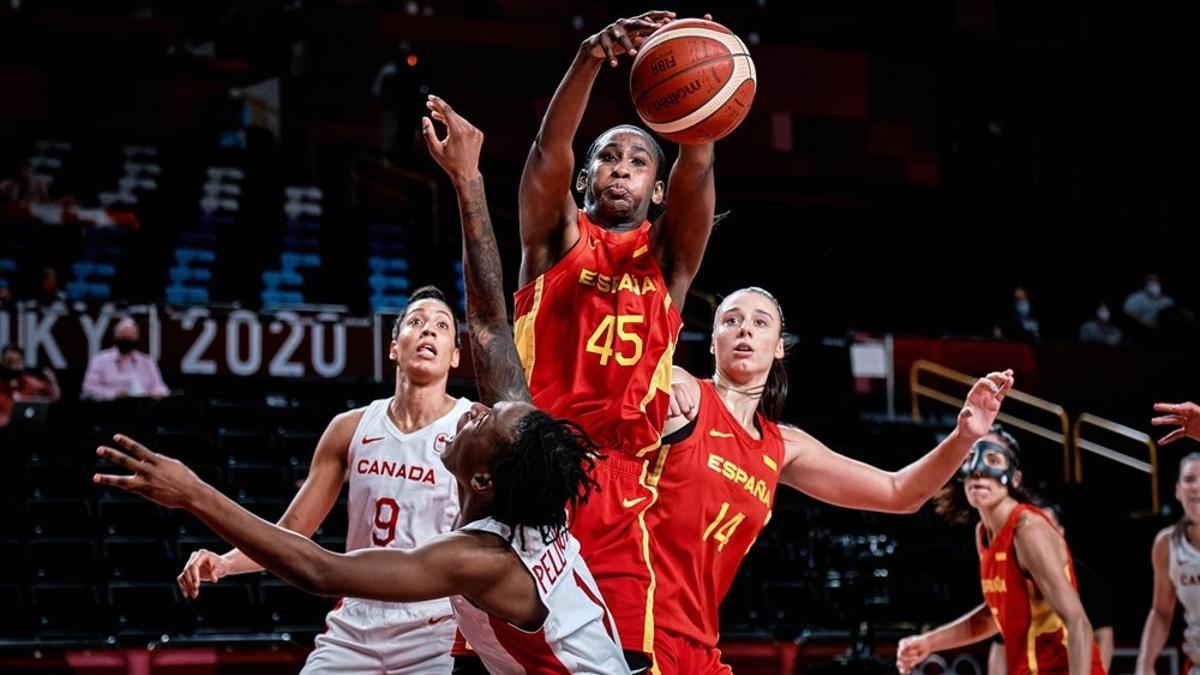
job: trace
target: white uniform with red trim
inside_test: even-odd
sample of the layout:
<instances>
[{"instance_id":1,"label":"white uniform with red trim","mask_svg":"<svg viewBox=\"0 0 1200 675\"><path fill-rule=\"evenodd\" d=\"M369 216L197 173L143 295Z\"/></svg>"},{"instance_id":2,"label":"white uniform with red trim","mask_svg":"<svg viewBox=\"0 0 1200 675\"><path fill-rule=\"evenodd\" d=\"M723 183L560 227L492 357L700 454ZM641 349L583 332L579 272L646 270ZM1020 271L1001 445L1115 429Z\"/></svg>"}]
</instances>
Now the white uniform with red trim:
<instances>
[{"instance_id":1,"label":"white uniform with red trim","mask_svg":"<svg viewBox=\"0 0 1200 675\"><path fill-rule=\"evenodd\" d=\"M1169 576L1179 602L1184 608L1185 625L1182 649L1187 656L1191 666L1187 675L1200 675L1200 615L1200 552L1187 540L1186 535L1178 537L1173 530L1168 537L1169 551Z\"/></svg>"},{"instance_id":2,"label":"white uniform with red trim","mask_svg":"<svg viewBox=\"0 0 1200 675\"><path fill-rule=\"evenodd\" d=\"M460 595L451 598L459 628L492 675L555 675L569 673L616 675L629 673L612 617L589 570L580 555L579 542L566 530L547 544L535 528L522 528L524 534L511 539L511 546L531 574L548 614L542 626L535 632L527 632L489 615ZM511 528L489 517L468 524L458 529L490 532L510 541Z\"/></svg>"},{"instance_id":3,"label":"white uniform with red trim","mask_svg":"<svg viewBox=\"0 0 1200 675\"><path fill-rule=\"evenodd\" d=\"M348 453L349 485L347 551L378 547L412 549L452 529L459 512L457 483L439 457L455 433L458 419L472 406L470 401L461 397L447 414L427 426L410 433L401 432L387 415L392 398L374 401L366 407L353 436ZM390 603L346 598L326 618L327 630L316 637L316 647L307 660L303 673L355 673L372 672L404 674L450 673L453 663L450 651L456 627L448 598L418 603Z\"/></svg>"}]
</instances>

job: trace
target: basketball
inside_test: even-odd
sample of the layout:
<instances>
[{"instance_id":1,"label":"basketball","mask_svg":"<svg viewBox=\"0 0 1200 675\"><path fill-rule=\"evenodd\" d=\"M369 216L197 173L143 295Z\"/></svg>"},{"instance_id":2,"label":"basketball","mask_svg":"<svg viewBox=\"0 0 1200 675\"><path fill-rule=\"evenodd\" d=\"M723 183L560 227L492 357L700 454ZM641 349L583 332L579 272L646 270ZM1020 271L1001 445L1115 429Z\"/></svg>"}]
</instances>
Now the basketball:
<instances>
[{"instance_id":1,"label":"basketball","mask_svg":"<svg viewBox=\"0 0 1200 675\"><path fill-rule=\"evenodd\" d=\"M666 140L683 144L700 144L716 141L735 130L749 112L756 90L755 66L743 41L727 28L714 22L701 19L685 19L672 22L656 31L642 44L633 62L630 81L631 94L639 116L648 127Z\"/></svg>"}]
</instances>

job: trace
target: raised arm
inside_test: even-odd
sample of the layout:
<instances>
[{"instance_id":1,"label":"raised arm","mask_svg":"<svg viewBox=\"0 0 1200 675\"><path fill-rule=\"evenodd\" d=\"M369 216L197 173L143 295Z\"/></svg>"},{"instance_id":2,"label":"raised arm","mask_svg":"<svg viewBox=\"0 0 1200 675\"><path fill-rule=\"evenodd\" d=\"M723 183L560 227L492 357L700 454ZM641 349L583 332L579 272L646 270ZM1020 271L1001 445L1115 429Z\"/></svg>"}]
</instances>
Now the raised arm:
<instances>
[{"instance_id":1,"label":"raised arm","mask_svg":"<svg viewBox=\"0 0 1200 675\"><path fill-rule=\"evenodd\" d=\"M667 187L666 207L661 224L662 231L658 238L660 249L660 261L664 263L672 302L682 308L691 284L699 269L714 223L715 212L714 143L698 145L681 145L678 157L671 170Z\"/></svg>"},{"instance_id":2,"label":"raised arm","mask_svg":"<svg viewBox=\"0 0 1200 675\"><path fill-rule=\"evenodd\" d=\"M446 137L439 140L430 117L423 118L423 133L431 155L448 174L456 189L462 226L464 279L467 293L467 315L473 360L481 402L489 406L500 400L532 401L515 345L504 298L502 267L487 204L483 181L478 162L484 135L438 97L430 96L427 104L431 117L446 126Z\"/></svg>"},{"instance_id":3,"label":"raised arm","mask_svg":"<svg viewBox=\"0 0 1200 675\"><path fill-rule=\"evenodd\" d=\"M781 427L786 446L785 463L779 480L821 501L850 508L901 513L916 511L955 474L974 443L988 432L1013 382L1012 371L993 372L975 383L959 415L957 428L936 447L918 460L897 471L886 471L836 453L808 434L794 427Z\"/></svg>"},{"instance_id":4,"label":"raised arm","mask_svg":"<svg viewBox=\"0 0 1200 675\"><path fill-rule=\"evenodd\" d=\"M673 12L653 11L628 19L620 19L583 41L551 101L530 151L521 178L519 192L519 218L523 252L519 283L523 286L554 264L579 239L575 215L577 207L571 189L574 167L573 141L587 105L595 78L606 61L613 66L617 65L617 56L627 53L632 55L649 34L675 17Z\"/></svg>"}]
</instances>

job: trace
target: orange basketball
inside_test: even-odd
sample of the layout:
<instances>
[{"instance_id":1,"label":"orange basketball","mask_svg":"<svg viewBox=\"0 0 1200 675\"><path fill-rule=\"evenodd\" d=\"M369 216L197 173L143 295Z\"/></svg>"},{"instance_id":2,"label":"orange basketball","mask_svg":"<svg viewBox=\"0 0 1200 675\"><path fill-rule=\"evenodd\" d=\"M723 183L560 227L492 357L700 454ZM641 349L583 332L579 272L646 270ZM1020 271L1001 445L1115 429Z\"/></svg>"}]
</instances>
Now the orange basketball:
<instances>
[{"instance_id":1,"label":"orange basketball","mask_svg":"<svg viewBox=\"0 0 1200 675\"><path fill-rule=\"evenodd\" d=\"M640 117L649 128L667 140L683 144L697 144L715 141L735 130L749 112L756 88L756 76L754 64L743 41L722 25L701 19L685 19L672 22L654 32L640 47L633 63L630 81L631 94Z\"/></svg>"}]
</instances>

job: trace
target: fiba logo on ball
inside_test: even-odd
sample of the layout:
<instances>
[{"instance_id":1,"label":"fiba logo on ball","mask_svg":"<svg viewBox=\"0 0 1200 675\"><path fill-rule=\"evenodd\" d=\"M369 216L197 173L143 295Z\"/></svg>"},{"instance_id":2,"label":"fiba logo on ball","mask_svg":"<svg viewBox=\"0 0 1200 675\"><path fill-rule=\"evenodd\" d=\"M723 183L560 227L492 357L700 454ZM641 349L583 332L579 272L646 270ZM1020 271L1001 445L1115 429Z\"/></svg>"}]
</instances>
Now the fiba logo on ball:
<instances>
[{"instance_id":1,"label":"fiba logo on ball","mask_svg":"<svg viewBox=\"0 0 1200 675\"><path fill-rule=\"evenodd\" d=\"M450 441L454 438L444 433L439 433L435 439L433 448L436 454L442 454Z\"/></svg>"},{"instance_id":2,"label":"fiba logo on ball","mask_svg":"<svg viewBox=\"0 0 1200 675\"><path fill-rule=\"evenodd\" d=\"M745 43L729 29L717 23L700 19L686 19L672 22L656 31L643 43L634 60L630 76L630 93L639 115L650 129L667 140L687 144L709 143L726 136L739 126L749 112L756 89L756 70Z\"/></svg>"}]
</instances>

